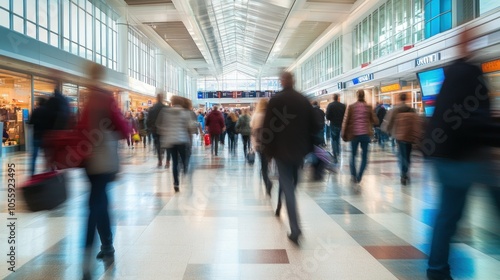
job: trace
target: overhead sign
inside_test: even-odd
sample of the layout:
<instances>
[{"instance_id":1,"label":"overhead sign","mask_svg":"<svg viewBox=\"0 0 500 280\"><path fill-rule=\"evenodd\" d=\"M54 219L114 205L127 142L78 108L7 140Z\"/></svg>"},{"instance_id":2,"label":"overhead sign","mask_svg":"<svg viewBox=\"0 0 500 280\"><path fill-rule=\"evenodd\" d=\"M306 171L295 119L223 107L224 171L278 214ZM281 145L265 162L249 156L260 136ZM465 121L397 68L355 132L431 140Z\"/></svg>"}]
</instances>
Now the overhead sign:
<instances>
[{"instance_id":1,"label":"overhead sign","mask_svg":"<svg viewBox=\"0 0 500 280\"><path fill-rule=\"evenodd\" d=\"M487 62L482 64L482 69L483 73L488 73L500 71L500 59L498 59L493 61Z\"/></svg>"},{"instance_id":2,"label":"overhead sign","mask_svg":"<svg viewBox=\"0 0 500 280\"><path fill-rule=\"evenodd\" d=\"M439 51L438 53L434 53L426 56L420 57L415 60L415 65L416 67L432 63L440 60L441 59Z\"/></svg>"},{"instance_id":3,"label":"overhead sign","mask_svg":"<svg viewBox=\"0 0 500 280\"><path fill-rule=\"evenodd\" d=\"M380 91L383 93L394 91L400 90L401 88L401 87L400 83L396 83L392 84L383 86L380 87Z\"/></svg>"},{"instance_id":4,"label":"overhead sign","mask_svg":"<svg viewBox=\"0 0 500 280\"><path fill-rule=\"evenodd\" d=\"M343 82L340 82L337 84L338 90L341 90L345 88L345 86Z\"/></svg>"},{"instance_id":5,"label":"overhead sign","mask_svg":"<svg viewBox=\"0 0 500 280\"><path fill-rule=\"evenodd\" d=\"M352 80L352 84L354 85L366 82L372 80L373 80L374 76L373 73L370 73L356 78Z\"/></svg>"}]
</instances>

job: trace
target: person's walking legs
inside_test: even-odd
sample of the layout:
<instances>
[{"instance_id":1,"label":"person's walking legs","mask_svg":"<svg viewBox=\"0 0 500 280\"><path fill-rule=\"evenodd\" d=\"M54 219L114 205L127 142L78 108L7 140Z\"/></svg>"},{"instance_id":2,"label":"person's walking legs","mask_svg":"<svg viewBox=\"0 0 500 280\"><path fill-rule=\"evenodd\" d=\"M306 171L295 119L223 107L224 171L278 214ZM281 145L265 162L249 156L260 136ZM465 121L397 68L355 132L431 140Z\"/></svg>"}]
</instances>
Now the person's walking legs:
<instances>
[{"instance_id":1,"label":"person's walking legs","mask_svg":"<svg viewBox=\"0 0 500 280\"><path fill-rule=\"evenodd\" d=\"M299 237L301 233L298 220L297 211L296 199L295 194L295 190L296 182L293 180L295 179L298 167L295 164L285 163L279 160L276 160L277 165L279 174L279 181L280 187L283 191L285 197L291 232L289 237L293 242L297 243Z\"/></svg>"}]
</instances>

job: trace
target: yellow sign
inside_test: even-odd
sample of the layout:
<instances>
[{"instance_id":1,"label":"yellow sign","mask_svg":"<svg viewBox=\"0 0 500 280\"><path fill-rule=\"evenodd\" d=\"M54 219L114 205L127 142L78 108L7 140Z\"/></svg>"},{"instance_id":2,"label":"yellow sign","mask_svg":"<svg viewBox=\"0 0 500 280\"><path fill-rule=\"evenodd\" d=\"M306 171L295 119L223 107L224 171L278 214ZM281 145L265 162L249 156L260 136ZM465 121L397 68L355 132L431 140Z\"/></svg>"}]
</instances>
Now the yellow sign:
<instances>
[{"instance_id":1,"label":"yellow sign","mask_svg":"<svg viewBox=\"0 0 500 280\"><path fill-rule=\"evenodd\" d=\"M401 89L400 83L397 83L388 85L384 86L381 86L380 91L383 93L387 92L396 91Z\"/></svg>"},{"instance_id":2,"label":"yellow sign","mask_svg":"<svg viewBox=\"0 0 500 280\"><path fill-rule=\"evenodd\" d=\"M496 60L488 62L482 64L482 69L483 73L488 73L493 72L500 71L500 59Z\"/></svg>"}]
</instances>

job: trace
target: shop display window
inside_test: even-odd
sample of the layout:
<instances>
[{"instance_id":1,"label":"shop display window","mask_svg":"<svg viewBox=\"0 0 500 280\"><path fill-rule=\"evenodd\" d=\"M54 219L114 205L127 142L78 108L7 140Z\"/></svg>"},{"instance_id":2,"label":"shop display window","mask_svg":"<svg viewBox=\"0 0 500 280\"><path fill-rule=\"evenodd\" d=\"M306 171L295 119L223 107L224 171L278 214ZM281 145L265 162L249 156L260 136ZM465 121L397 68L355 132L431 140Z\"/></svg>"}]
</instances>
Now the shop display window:
<instances>
[{"instance_id":1,"label":"shop display window","mask_svg":"<svg viewBox=\"0 0 500 280\"><path fill-rule=\"evenodd\" d=\"M24 122L29 117L29 113L31 101L31 80L29 76L15 73L10 71L0 70L0 120L4 125L9 137L3 144L5 146L12 146L24 144Z\"/></svg>"}]
</instances>

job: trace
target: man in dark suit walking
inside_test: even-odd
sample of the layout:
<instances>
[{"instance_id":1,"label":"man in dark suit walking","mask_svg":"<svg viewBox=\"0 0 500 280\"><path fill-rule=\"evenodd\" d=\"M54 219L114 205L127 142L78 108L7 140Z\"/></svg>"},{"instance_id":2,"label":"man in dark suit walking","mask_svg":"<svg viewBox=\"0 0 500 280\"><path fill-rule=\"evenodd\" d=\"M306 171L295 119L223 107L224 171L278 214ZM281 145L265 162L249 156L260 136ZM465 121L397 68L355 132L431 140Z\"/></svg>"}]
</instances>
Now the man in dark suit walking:
<instances>
[{"instance_id":1,"label":"man in dark suit walking","mask_svg":"<svg viewBox=\"0 0 500 280\"><path fill-rule=\"evenodd\" d=\"M308 100L301 94L294 89L294 79L292 73L285 72L280 75L280 80L283 90L270 100L267 108L261 133L262 144L264 153L270 158L274 158L276 162L279 174L279 184L285 196L291 232L288 238L297 245L301 232L298 221L295 191L298 180L298 170L301 165L306 154L312 151L314 135L320 130L319 123L314 116L313 108Z\"/></svg>"},{"instance_id":2,"label":"man in dark suit walking","mask_svg":"<svg viewBox=\"0 0 500 280\"><path fill-rule=\"evenodd\" d=\"M332 142L331 140L332 150L332 154L333 152L335 162L338 162L338 158L340 154L340 138L342 125L346 109L346 105L339 102L339 97L338 93L333 95L334 101L327 106L326 115L326 119L330 121L331 132Z\"/></svg>"}]
</instances>

